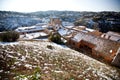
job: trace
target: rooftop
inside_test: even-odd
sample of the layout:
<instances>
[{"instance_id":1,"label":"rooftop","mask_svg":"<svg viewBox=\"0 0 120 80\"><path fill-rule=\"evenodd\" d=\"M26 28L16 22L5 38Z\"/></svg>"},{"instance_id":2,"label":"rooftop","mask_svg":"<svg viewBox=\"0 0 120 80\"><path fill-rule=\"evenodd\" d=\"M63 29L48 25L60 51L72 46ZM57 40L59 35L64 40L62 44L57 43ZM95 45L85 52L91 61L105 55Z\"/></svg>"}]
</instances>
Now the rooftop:
<instances>
[{"instance_id":1,"label":"rooftop","mask_svg":"<svg viewBox=\"0 0 120 80\"><path fill-rule=\"evenodd\" d=\"M76 42L81 42L79 41L83 40L90 43L95 45L95 47L96 45L95 50L102 53L109 54L110 52L110 50L117 51L120 46L120 43L119 43L115 41L110 40L98 37L98 36L91 35L86 33L80 32L79 33L75 35L72 39L73 40Z\"/></svg>"}]
</instances>

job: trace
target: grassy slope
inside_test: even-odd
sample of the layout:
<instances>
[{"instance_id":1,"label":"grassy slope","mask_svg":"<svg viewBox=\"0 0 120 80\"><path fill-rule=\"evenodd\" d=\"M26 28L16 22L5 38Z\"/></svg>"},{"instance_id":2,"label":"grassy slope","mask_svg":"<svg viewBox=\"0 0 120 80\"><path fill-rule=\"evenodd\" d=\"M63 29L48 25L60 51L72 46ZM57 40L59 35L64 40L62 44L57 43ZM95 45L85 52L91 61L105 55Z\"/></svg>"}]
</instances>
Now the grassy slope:
<instances>
[{"instance_id":1,"label":"grassy slope","mask_svg":"<svg viewBox=\"0 0 120 80\"><path fill-rule=\"evenodd\" d=\"M57 44L43 41L21 41L17 44L11 45L0 45L0 66L1 64L0 71L0 79L10 78L8 79L10 80L14 80L12 79L18 80L22 79L29 80L69 80L86 80L84 79L93 80L120 80L120 69L108 65L100 62L85 55L73 50L68 48L64 46L58 45ZM49 47L46 46L50 45L49 46Z\"/></svg>"}]
</instances>

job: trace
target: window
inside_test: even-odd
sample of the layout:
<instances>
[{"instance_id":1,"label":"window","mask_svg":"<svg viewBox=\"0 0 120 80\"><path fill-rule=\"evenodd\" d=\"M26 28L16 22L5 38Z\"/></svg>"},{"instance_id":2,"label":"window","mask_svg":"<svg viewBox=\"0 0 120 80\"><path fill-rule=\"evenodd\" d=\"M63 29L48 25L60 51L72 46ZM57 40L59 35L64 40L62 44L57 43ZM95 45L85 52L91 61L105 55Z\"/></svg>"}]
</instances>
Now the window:
<instances>
[{"instance_id":1,"label":"window","mask_svg":"<svg viewBox=\"0 0 120 80\"><path fill-rule=\"evenodd\" d=\"M114 52L112 51L114 50L110 50L110 53Z\"/></svg>"},{"instance_id":2,"label":"window","mask_svg":"<svg viewBox=\"0 0 120 80\"><path fill-rule=\"evenodd\" d=\"M75 42L73 42L72 45L75 45Z\"/></svg>"},{"instance_id":3,"label":"window","mask_svg":"<svg viewBox=\"0 0 120 80\"><path fill-rule=\"evenodd\" d=\"M120 42L120 38L119 40L116 41Z\"/></svg>"}]
</instances>

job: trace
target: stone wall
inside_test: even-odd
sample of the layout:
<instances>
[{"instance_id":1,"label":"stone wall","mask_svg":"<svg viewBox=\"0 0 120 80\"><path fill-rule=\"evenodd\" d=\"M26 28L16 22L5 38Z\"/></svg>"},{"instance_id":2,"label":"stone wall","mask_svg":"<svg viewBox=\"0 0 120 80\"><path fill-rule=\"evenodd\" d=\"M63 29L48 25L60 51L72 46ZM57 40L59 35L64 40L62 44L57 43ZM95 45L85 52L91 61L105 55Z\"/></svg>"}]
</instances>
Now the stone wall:
<instances>
[{"instance_id":1,"label":"stone wall","mask_svg":"<svg viewBox=\"0 0 120 80\"><path fill-rule=\"evenodd\" d=\"M113 60L112 63L114 65L120 67L120 47L119 49L116 54L116 55Z\"/></svg>"},{"instance_id":2,"label":"stone wall","mask_svg":"<svg viewBox=\"0 0 120 80\"><path fill-rule=\"evenodd\" d=\"M109 63L113 62L111 63L117 66L120 66L120 49L119 52L117 52L118 53L117 56L116 54L116 51L113 51L112 49L112 53L107 53L109 54L102 53L95 50L96 45L93 44L86 41L81 40L80 42L76 42L70 39L69 38L67 45L68 45L72 48L79 51L81 46L86 46L90 48L91 48L92 52L91 55L94 57L100 58ZM116 57L115 58L115 54L116 56ZM114 61L113 59L114 57Z\"/></svg>"}]
</instances>

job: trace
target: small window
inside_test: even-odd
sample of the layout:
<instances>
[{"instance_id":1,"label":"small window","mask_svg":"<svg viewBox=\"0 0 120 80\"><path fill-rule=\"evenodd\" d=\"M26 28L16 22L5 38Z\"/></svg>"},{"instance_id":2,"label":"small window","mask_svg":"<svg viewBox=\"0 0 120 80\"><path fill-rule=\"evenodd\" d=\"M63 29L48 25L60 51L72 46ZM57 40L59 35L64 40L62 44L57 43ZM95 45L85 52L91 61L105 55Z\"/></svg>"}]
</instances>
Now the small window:
<instances>
[{"instance_id":1,"label":"small window","mask_svg":"<svg viewBox=\"0 0 120 80\"><path fill-rule=\"evenodd\" d=\"M73 42L73 45L75 45L75 42Z\"/></svg>"},{"instance_id":2,"label":"small window","mask_svg":"<svg viewBox=\"0 0 120 80\"><path fill-rule=\"evenodd\" d=\"M111 36L108 36L108 38L109 40Z\"/></svg>"},{"instance_id":3,"label":"small window","mask_svg":"<svg viewBox=\"0 0 120 80\"><path fill-rule=\"evenodd\" d=\"M112 51L114 50L110 50L110 53L114 52Z\"/></svg>"},{"instance_id":4,"label":"small window","mask_svg":"<svg viewBox=\"0 0 120 80\"><path fill-rule=\"evenodd\" d=\"M116 40L119 42L120 42L120 39Z\"/></svg>"}]
</instances>

